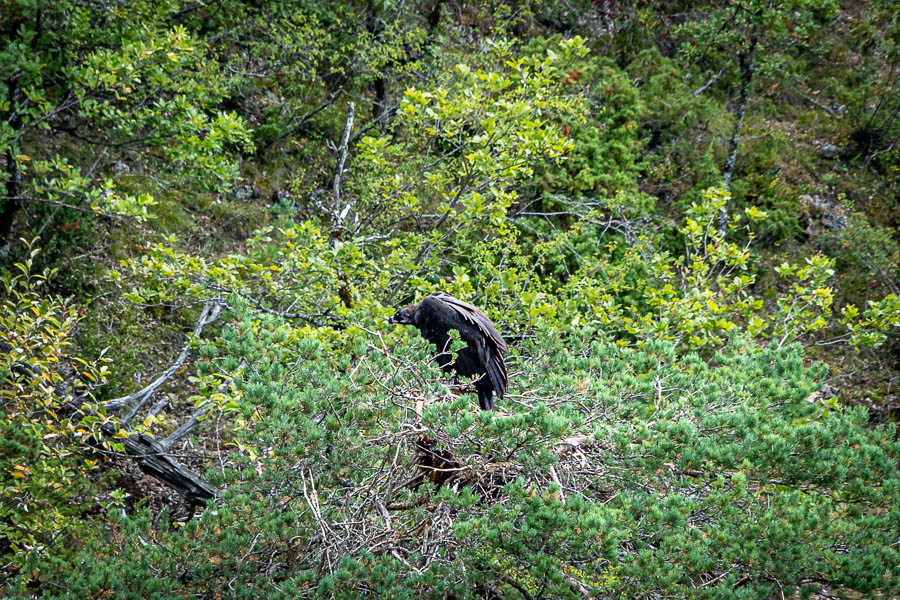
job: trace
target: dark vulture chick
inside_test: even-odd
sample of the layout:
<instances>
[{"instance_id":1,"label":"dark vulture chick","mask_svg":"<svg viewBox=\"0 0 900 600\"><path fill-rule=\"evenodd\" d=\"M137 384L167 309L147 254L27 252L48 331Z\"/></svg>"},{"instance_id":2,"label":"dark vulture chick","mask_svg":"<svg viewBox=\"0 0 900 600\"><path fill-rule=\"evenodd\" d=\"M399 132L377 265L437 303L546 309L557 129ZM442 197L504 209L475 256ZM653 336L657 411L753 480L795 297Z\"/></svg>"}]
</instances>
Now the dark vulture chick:
<instances>
[{"instance_id":1,"label":"dark vulture chick","mask_svg":"<svg viewBox=\"0 0 900 600\"><path fill-rule=\"evenodd\" d=\"M508 373L503 359L508 347L494 325L486 315L475 307L444 292L435 292L416 304L400 309L389 319L390 323L414 325L426 340L436 345L437 349L435 357L441 369L447 372L454 371L462 377L481 376L475 383L481 410L494 410L493 393L502 400L508 385ZM449 333L451 329L458 330L467 347L459 349L455 363L450 353Z\"/></svg>"}]
</instances>

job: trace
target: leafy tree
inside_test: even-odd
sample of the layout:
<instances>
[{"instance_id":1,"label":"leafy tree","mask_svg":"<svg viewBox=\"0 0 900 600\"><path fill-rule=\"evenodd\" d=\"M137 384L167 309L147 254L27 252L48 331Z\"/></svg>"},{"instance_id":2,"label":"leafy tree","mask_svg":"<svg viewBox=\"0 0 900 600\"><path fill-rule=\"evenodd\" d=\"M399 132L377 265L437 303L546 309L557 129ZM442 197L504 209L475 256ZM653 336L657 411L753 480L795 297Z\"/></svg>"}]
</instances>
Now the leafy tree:
<instances>
[{"instance_id":1,"label":"leafy tree","mask_svg":"<svg viewBox=\"0 0 900 600\"><path fill-rule=\"evenodd\" d=\"M105 293L68 300L53 294L32 249L3 276L0 352L0 548L8 597L387 597L481 598L897 596L897 427L873 422L834 385L846 371L836 356L886 360L900 321L889 214L877 213L893 184L888 83L893 15L881 1L845 31L832 3L605 3L222 1L28 4L5 38L5 186L2 211L18 211L17 228L46 233L45 249L74 254L73 242L94 243L100 215L132 215L127 227L110 226L116 251L98 248L92 278L102 279ZM438 288L483 306L508 338L511 387L498 413L478 412L467 381L447 381L420 335L384 324L395 307ZM180 492L186 502L169 504L157 490L147 505L100 503L96 483L112 451ZM801 239L798 193L840 193L850 219L812 240ZM878 137L858 163L842 150L829 162L803 145L820 134L848 140L868 114ZM839 76L816 57L839 57L853 40L868 40L857 74ZM793 95L817 76L843 109ZM722 163L734 160L740 140L742 177L722 187ZM879 272L878 285L856 292L866 267ZM856 75L874 104L844 88ZM744 112L762 137L741 136Z\"/></svg>"},{"instance_id":2,"label":"leafy tree","mask_svg":"<svg viewBox=\"0 0 900 600\"><path fill-rule=\"evenodd\" d=\"M155 202L146 189L169 188L188 181L203 191L228 189L237 172L233 152L251 147L243 120L217 107L225 93L224 79L204 42L171 20L184 3L162 2L101 3L95 6L69 2L16 2L4 4L2 20L5 25L1 53L5 71L0 90L3 120L0 126L0 149L5 159L0 230L3 254L8 253L14 218L23 207L32 215L39 205L66 207L103 214L148 218ZM114 164L138 177L141 184L124 186L112 173Z\"/></svg>"},{"instance_id":3,"label":"leafy tree","mask_svg":"<svg viewBox=\"0 0 900 600\"><path fill-rule=\"evenodd\" d=\"M14 264L12 272L4 270L1 278L3 297L0 325L0 451L0 557L6 571L10 565L20 569L32 558L62 548L74 537L85 534L79 521L90 505L81 502L82 496L90 496L91 483L86 476L98 466L96 457L86 458L78 452L84 443L97 438L104 415L94 414L79 420L71 420L72 414L91 402L93 390L104 382L109 372L105 357L89 362L73 354L74 330L81 317L71 300L49 295L44 291L53 273L34 274L31 266L38 250L34 248L24 262Z\"/></svg>"},{"instance_id":4,"label":"leafy tree","mask_svg":"<svg viewBox=\"0 0 900 600\"><path fill-rule=\"evenodd\" d=\"M741 132L748 104L760 77L777 85L792 80L804 63L803 51L812 51L812 39L823 23L835 15L839 5L832 1L804 0L774 3L740 0L723 4L713 3L709 6L691 5L674 32L681 42L679 52L686 64L694 66L695 72L703 73L710 78L697 89L696 93L701 93L714 84L737 90L732 130L727 155L722 171L726 190L730 192L736 165ZM727 204L723 208L717 225L721 232L726 230L729 208Z\"/></svg>"}]
</instances>

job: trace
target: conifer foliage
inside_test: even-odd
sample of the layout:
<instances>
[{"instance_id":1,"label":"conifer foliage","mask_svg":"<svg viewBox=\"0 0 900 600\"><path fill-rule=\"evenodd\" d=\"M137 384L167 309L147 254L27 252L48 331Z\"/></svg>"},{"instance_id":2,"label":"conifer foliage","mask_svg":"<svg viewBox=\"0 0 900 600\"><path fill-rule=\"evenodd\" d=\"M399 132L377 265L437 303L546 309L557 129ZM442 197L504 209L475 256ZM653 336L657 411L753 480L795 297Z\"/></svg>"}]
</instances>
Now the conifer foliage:
<instances>
[{"instance_id":1,"label":"conifer foliage","mask_svg":"<svg viewBox=\"0 0 900 600\"><path fill-rule=\"evenodd\" d=\"M0 190L0 596L15 598L675 598L888 598L900 595L900 440L895 423L899 308L897 217L896 13L885 2L841 3L522 2L245 0L49 2L18 0L0 8ZM414 330L386 325L394 311L440 289L485 311L502 336L509 379L498 411L478 411L472 381L443 373L432 359L436 349ZM447 353L466 346L451 330Z\"/></svg>"}]
</instances>

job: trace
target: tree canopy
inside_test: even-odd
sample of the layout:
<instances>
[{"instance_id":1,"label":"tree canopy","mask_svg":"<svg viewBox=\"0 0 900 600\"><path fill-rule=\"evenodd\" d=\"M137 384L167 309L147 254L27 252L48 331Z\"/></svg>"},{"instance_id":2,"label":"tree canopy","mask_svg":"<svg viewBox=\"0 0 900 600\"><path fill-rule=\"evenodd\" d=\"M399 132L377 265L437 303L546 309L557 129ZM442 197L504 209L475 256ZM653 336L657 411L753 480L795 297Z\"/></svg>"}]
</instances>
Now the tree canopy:
<instances>
[{"instance_id":1,"label":"tree canopy","mask_svg":"<svg viewBox=\"0 0 900 600\"><path fill-rule=\"evenodd\" d=\"M0 245L0 590L4 597L567 598L888 598L900 592L900 440L896 430L900 290L897 13L895 2L518 2L257 0L52 2L17 0L0 7ZM441 290L485 310L506 341L509 384L495 411L478 411L472 380L452 381L431 358L435 349L414 331L385 324L396 309Z\"/></svg>"}]
</instances>

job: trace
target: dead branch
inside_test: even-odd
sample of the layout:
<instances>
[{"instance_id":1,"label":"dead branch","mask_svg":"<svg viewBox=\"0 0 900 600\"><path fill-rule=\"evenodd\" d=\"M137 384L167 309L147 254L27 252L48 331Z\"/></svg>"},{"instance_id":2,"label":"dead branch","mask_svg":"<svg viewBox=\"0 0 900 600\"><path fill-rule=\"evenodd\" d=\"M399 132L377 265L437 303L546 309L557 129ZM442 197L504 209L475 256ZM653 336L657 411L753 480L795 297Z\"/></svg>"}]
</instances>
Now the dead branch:
<instances>
[{"instance_id":1,"label":"dead branch","mask_svg":"<svg viewBox=\"0 0 900 600\"><path fill-rule=\"evenodd\" d=\"M694 96L698 96L704 92L707 89L716 81L721 77L725 70L725 67L723 66L716 75L711 78L704 84L692 93Z\"/></svg>"},{"instance_id":2,"label":"dead branch","mask_svg":"<svg viewBox=\"0 0 900 600\"><path fill-rule=\"evenodd\" d=\"M355 112L355 102L349 102L347 119L339 151L339 157L333 185L333 193L332 230L334 234L339 231L344 227L344 222L352 206L352 202L348 202L342 209L340 199L341 183L345 162L348 154L350 135L353 124Z\"/></svg>"},{"instance_id":3,"label":"dead branch","mask_svg":"<svg viewBox=\"0 0 900 600\"><path fill-rule=\"evenodd\" d=\"M193 431L199 423L201 419L207 412L205 402L192 413L187 421L179 426L172 434L163 439L159 440L159 446L166 452L170 451L173 446Z\"/></svg>"},{"instance_id":4,"label":"dead branch","mask_svg":"<svg viewBox=\"0 0 900 600\"><path fill-rule=\"evenodd\" d=\"M297 319L305 321L314 326L319 327L331 327L337 329L342 329L346 326L338 321L338 317L331 315L327 312L315 314L308 314L285 311L281 311L264 306L260 300L256 298L240 292L235 292L223 289L220 291L227 291L238 295L254 304L259 311L291 320ZM322 319L332 319L332 324L322 320Z\"/></svg>"},{"instance_id":5,"label":"dead branch","mask_svg":"<svg viewBox=\"0 0 900 600\"><path fill-rule=\"evenodd\" d=\"M736 117L729 148L729 152L723 175L726 190L730 193L731 189L731 183L736 162L740 133L744 119L749 96L750 87L755 69L755 57L758 43L759 33L758 29L755 25L751 35L749 51L745 54L741 53L739 58L742 71L741 85ZM727 197L725 203L720 211L718 225L718 229L723 235L726 231L729 207Z\"/></svg>"},{"instance_id":6,"label":"dead branch","mask_svg":"<svg viewBox=\"0 0 900 600\"><path fill-rule=\"evenodd\" d=\"M149 409L148 414L149 417L153 417L159 414L168 404L168 399L164 398L157 402Z\"/></svg>"},{"instance_id":7,"label":"dead branch","mask_svg":"<svg viewBox=\"0 0 900 600\"><path fill-rule=\"evenodd\" d=\"M194 505L205 505L208 501L218 498L219 492L200 478L197 474L175 461L166 454L167 450L159 441L145 434L136 434L121 440L126 454L135 458L141 471L165 483L183 495L188 503ZM110 422L101 427L104 434L115 441L116 428Z\"/></svg>"},{"instance_id":8,"label":"dead branch","mask_svg":"<svg viewBox=\"0 0 900 600\"><path fill-rule=\"evenodd\" d=\"M159 442L161 447L168 451L177 443L193 431L208 412L207 407L210 401L207 400L200 403L192 413L187 421L181 425L171 434ZM216 388L215 394L221 394L231 383L231 377ZM247 362L243 359L238 368L239 371L246 367Z\"/></svg>"},{"instance_id":9,"label":"dead branch","mask_svg":"<svg viewBox=\"0 0 900 600\"><path fill-rule=\"evenodd\" d=\"M207 302L204 307L191 335L174 362L155 380L143 389L128 395L105 402L103 406L108 410L116 410L138 403L120 423L124 427L127 423L144 405L156 391L160 387L167 381L183 366L190 354L191 343L201 334L204 327L217 319L221 311L222 304L211 302Z\"/></svg>"}]
</instances>

